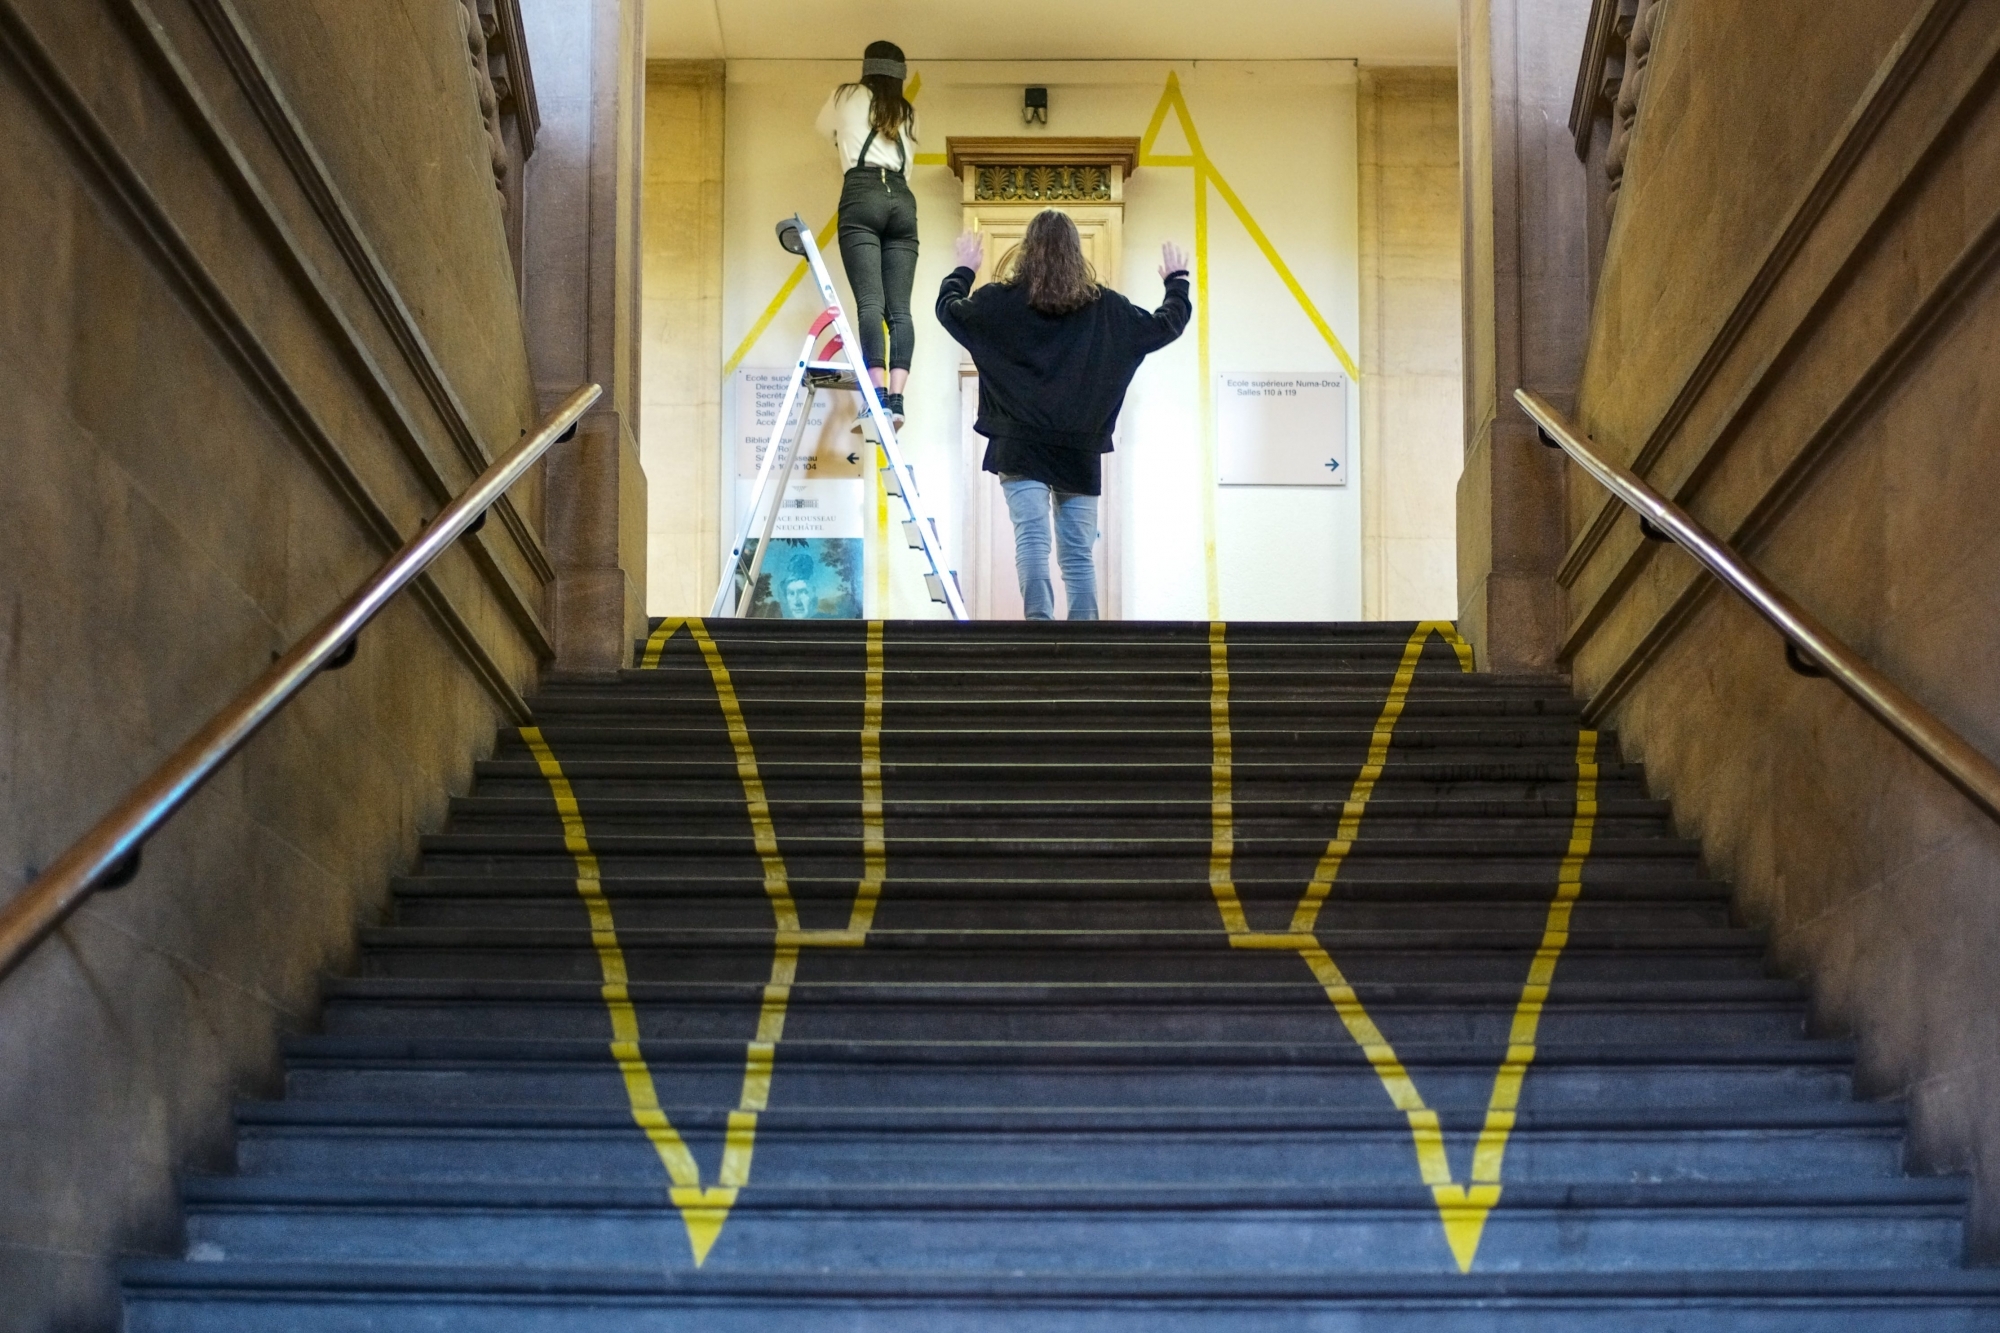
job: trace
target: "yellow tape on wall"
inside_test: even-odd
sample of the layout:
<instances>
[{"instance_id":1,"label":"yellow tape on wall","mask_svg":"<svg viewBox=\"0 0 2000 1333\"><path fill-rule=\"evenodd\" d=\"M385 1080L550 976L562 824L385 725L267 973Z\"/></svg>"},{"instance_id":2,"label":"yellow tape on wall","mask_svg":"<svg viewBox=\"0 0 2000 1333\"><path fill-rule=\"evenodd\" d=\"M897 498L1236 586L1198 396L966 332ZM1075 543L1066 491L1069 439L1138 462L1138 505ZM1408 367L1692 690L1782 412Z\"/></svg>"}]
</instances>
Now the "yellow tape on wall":
<instances>
[{"instance_id":1,"label":"yellow tape on wall","mask_svg":"<svg viewBox=\"0 0 2000 1333\"><path fill-rule=\"evenodd\" d=\"M1275 934L1250 931L1233 884L1233 742L1229 726L1229 688L1226 625L1211 629L1213 772L1211 887L1233 948L1295 950L1307 965L1394 1104L1406 1116L1422 1181L1432 1189L1448 1244L1462 1272L1471 1271L1488 1216L1500 1200L1502 1167L1527 1069L1532 1064L1542 1008L1568 936L1570 917L1591 847L1597 808L1596 732L1580 732L1576 756L1578 771L1576 813L1555 896L1512 1024L1508 1051L1500 1064L1466 1183L1454 1179L1437 1114L1429 1108L1392 1046L1315 933L1321 910L1359 835L1363 815L1381 777L1425 645L1434 633L1453 646L1464 672L1473 670L1472 650L1448 622L1424 622L1410 637L1371 737L1368 753L1344 803L1340 823L1295 911L1288 932Z\"/></svg>"},{"instance_id":2,"label":"yellow tape on wall","mask_svg":"<svg viewBox=\"0 0 2000 1333\"><path fill-rule=\"evenodd\" d=\"M1221 618L1217 532L1217 488L1219 477L1213 386L1209 198L1211 186L1222 198L1351 379L1358 383L1361 375L1357 364L1258 222L1206 152L1175 72L1169 72L1164 90L1141 139L1139 164L1156 168L1190 168L1194 176L1194 270L1202 462L1205 482L1202 493L1205 586L1209 620ZM1189 148L1188 154L1159 154L1153 151L1171 111Z\"/></svg>"},{"instance_id":3,"label":"yellow tape on wall","mask_svg":"<svg viewBox=\"0 0 2000 1333\"><path fill-rule=\"evenodd\" d=\"M521 731L549 785L564 826L565 844L576 863L578 891L586 903L603 979L602 992L612 1026L611 1052L623 1075L633 1119L653 1145L670 1179L670 1199L681 1214L697 1268L703 1264L718 1239L741 1189L749 1185L759 1115L768 1108L776 1050L782 1036L802 947L858 947L865 944L886 875L880 742L883 702L883 627L879 621L868 624L866 692L861 738L864 869L846 930L805 930L801 925L750 736L732 680L719 649L699 618L663 620L641 654L641 669L657 669L668 641L686 627L700 650L726 723L774 921L773 960L754 1035L747 1047L738 1107L730 1113L716 1185L704 1187L698 1163L662 1109L653 1075L643 1056L622 948L574 790L538 727Z\"/></svg>"},{"instance_id":4,"label":"yellow tape on wall","mask_svg":"<svg viewBox=\"0 0 2000 1333\"><path fill-rule=\"evenodd\" d=\"M1213 622L1221 617L1218 564L1216 493L1218 474L1213 395L1209 217L1210 186L1226 204L1351 379L1358 383L1361 377L1358 365L1255 217L1205 151L1176 73L1171 71L1141 140L1139 163L1147 167L1192 169L1194 190L1194 270L1202 464L1207 480L1202 493L1205 588L1208 618ZM803 280L807 265L799 263L724 365L725 379L742 364ZM1158 154L1153 151L1170 112L1174 115L1190 150L1187 154ZM878 615L887 615L886 539L882 540L885 568L878 575ZM945 154L917 154L918 165L944 165ZM914 101L921 88L921 74L912 78L905 94ZM816 235L827 236L837 223L837 214ZM886 502L882 503L882 522L886 524Z\"/></svg>"}]
</instances>

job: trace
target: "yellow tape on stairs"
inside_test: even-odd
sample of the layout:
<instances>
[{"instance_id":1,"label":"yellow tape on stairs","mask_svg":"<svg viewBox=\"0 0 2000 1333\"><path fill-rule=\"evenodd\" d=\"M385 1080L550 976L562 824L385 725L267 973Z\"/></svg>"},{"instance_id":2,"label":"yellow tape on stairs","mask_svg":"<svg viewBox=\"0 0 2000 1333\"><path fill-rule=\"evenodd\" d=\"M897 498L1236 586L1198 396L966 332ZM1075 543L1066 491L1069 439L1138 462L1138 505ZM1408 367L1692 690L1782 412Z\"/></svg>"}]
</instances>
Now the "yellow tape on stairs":
<instances>
[{"instance_id":1,"label":"yellow tape on stairs","mask_svg":"<svg viewBox=\"0 0 2000 1333\"><path fill-rule=\"evenodd\" d=\"M773 958L754 1037L747 1045L739 1103L729 1116L716 1183L704 1186L699 1164L663 1110L654 1078L644 1056L622 947L577 799L566 775L539 728L520 729L553 795L577 872L576 887L588 910L612 1031L611 1052L623 1076L632 1117L654 1148L670 1181L669 1198L681 1214L697 1268L705 1262L750 1176L759 1115L768 1108L776 1050L782 1036L800 950L805 947L861 947L871 927L886 871L880 751L883 698L882 623L869 622L861 753L864 870L845 930L804 930L801 925L750 736L729 672L718 648L699 619L669 619L651 635L641 659L642 669L657 669L668 640L685 627L701 650L729 735L774 922Z\"/></svg>"},{"instance_id":2,"label":"yellow tape on stairs","mask_svg":"<svg viewBox=\"0 0 2000 1333\"><path fill-rule=\"evenodd\" d=\"M1448 1244L1462 1272L1472 1269L1490 1211L1500 1202L1502 1169L1526 1071L1533 1061L1540 1017L1557 964L1568 939L1569 922L1592 841L1597 810L1596 732L1580 731L1576 752L1577 796L1571 835L1543 932L1511 1026L1508 1051L1499 1066L1466 1182L1454 1179L1437 1113L1428 1107L1398 1055L1315 933L1323 906L1358 837L1367 805L1381 776L1426 643L1435 633L1455 650L1463 672L1473 670L1471 650L1449 622L1424 622L1411 634L1372 734L1368 753L1345 801L1340 821L1284 933L1252 932L1233 882L1233 738L1230 730L1227 625L1211 626L1212 819L1211 890L1233 948L1295 950L1322 987L1348 1033L1359 1046L1394 1105L1407 1118L1421 1179L1431 1188Z\"/></svg>"}]
</instances>

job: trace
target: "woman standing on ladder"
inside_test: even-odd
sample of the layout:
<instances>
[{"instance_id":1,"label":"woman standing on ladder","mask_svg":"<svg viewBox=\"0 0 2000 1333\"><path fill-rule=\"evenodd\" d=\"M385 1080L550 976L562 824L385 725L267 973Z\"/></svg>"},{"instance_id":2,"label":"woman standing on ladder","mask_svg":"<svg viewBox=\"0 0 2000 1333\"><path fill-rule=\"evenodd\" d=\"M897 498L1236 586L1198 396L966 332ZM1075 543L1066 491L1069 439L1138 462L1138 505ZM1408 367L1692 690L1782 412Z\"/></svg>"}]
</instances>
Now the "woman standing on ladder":
<instances>
[{"instance_id":1,"label":"woman standing on ladder","mask_svg":"<svg viewBox=\"0 0 2000 1333\"><path fill-rule=\"evenodd\" d=\"M904 423L903 390L908 377L914 338L910 304L918 255L917 204L905 177L916 146L915 110L904 94L906 67L903 51L893 43L878 40L865 49L860 83L842 84L829 96L815 127L833 141L845 173L839 207L838 244L855 306L855 322L862 353L895 428ZM889 330L887 356L882 341L885 320Z\"/></svg>"}]
</instances>

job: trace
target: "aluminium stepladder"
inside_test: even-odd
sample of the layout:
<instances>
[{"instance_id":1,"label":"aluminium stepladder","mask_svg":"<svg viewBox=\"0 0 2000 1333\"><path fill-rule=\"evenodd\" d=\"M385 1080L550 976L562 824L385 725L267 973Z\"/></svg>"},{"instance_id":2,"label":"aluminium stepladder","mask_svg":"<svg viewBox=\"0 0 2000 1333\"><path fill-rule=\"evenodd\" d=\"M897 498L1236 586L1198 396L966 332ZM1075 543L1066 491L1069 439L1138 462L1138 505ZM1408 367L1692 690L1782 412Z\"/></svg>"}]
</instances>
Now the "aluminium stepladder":
<instances>
[{"instance_id":1,"label":"aluminium stepladder","mask_svg":"<svg viewBox=\"0 0 2000 1333\"><path fill-rule=\"evenodd\" d=\"M796 215L777 225L778 240L784 249L805 259L826 305L810 327L797 358L735 539L711 607L711 616L745 616L753 605L761 572L818 393L823 390L858 392L864 408L862 431L870 447L879 447L885 464L880 469L886 494L900 501L904 512L903 531L909 549L920 552L931 600L946 606L955 621L971 619L954 570L950 569L937 520L927 511L913 471L902 455L892 423L859 355L859 347L810 229ZM743 561L760 512L764 514L761 531L746 572ZM833 338L821 347L821 337L831 328ZM775 472L776 488L765 502Z\"/></svg>"}]
</instances>

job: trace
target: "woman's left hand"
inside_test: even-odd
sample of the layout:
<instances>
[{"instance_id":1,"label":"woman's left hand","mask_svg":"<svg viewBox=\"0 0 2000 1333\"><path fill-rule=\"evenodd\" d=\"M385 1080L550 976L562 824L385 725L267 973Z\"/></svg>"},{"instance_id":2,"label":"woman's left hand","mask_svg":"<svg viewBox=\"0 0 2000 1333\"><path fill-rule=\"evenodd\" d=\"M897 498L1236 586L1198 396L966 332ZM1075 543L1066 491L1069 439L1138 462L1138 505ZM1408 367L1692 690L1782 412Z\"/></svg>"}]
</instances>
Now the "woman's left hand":
<instances>
[{"instance_id":1,"label":"woman's left hand","mask_svg":"<svg viewBox=\"0 0 2000 1333\"><path fill-rule=\"evenodd\" d=\"M955 243L954 253L958 266L978 271L983 263L984 248L982 235L975 232L969 232L961 235Z\"/></svg>"}]
</instances>

